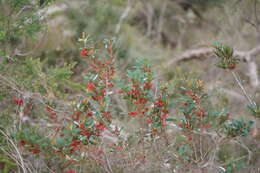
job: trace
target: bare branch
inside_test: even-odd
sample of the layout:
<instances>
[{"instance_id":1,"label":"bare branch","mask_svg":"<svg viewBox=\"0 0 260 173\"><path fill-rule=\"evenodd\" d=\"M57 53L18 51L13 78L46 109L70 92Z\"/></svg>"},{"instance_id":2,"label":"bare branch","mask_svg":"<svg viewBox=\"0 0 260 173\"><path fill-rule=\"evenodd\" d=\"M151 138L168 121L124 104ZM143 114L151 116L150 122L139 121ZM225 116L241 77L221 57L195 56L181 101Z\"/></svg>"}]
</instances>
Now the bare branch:
<instances>
[{"instance_id":1,"label":"bare branch","mask_svg":"<svg viewBox=\"0 0 260 173\"><path fill-rule=\"evenodd\" d=\"M254 88L258 87L260 83L259 79L258 78L258 69L257 65L255 61L256 56L260 54L260 45L258 45L258 46L248 51L241 51L235 50L234 52L234 56L237 56L241 58L241 60L242 60L248 64L248 75L250 79L250 85ZM207 58L214 57L214 49L212 48L198 48L200 49L189 50L185 52L180 56L172 58L172 59L165 64L165 67L168 67L181 62L184 61L186 61L194 59L202 59L202 60Z\"/></svg>"},{"instance_id":2,"label":"bare branch","mask_svg":"<svg viewBox=\"0 0 260 173\"><path fill-rule=\"evenodd\" d=\"M132 8L132 0L128 0L127 5L127 6L124 11L120 17L119 21L116 27L115 33L118 34L121 28L121 26L123 22L123 20L127 17L130 12Z\"/></svg>"}]
</instances>

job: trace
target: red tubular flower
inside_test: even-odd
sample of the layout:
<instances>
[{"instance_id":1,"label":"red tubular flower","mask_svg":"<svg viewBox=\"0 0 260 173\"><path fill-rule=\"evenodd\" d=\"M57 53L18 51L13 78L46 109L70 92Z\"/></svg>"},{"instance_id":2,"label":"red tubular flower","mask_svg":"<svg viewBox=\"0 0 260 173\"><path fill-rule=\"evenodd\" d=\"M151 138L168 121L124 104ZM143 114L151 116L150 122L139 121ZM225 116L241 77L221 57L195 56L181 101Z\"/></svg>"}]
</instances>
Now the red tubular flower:
<instances>
[{"instance_id":1,"label":"red tubular flower","mask_svg":"<svg viewBox=\"0 0 260 173\"><path fill-rule=\"evenodd\" d=\"M71 114L71 118L76 121L78 121L80 118L80 112L75 112L72 116Z\"/></svg>"},{"instance_id":2,"label":"red tubular flower","mask_svg":"<svg viewBox=\"0 0 260 173\"><path fill-rule=\"evenodd\" d=\"M82 49L80 53L81 53L82 56L88 56L88 50L89 49L86 48Z\"/></svg>"},{"instance_id":3,"label":"red tubular flower","mask_svg":"<svg viewBox=\"0 0 260 173\"><path fill-rule=\"evenodd\" d=\"M94 97L93 95L92 99L95 101L99 101L103 100L103 97L102 96L98 96Z\"/></svg>"},{"instance_id":4,"label":"red tubular flower","mask_svg":"<svg viewBox=\"0 0 260 173\"><path fill-rule=\"evenodd\" d=\"M200 110L195 114L199 117L204 117L208 115L204 112L206 111L202 109Z\"/></svg>"},{"instance_id":5,"label":"red tubular flower","mask_svg":"<svg viewBox=\"0 0 260 173\"><path fill-rule=\"evenodd\" d=\"M86 137L90 136L90 133L86 128L84 124L80 124L79 129L80 127L81 133L83 136L88 136Z\"/></svg>"},{"instance_id":6,"label":"red tubular flower","mask_svg":"<svg viewBox=\"0 0 260 173\"><path fill-rule=\"evenodd\" d=\"M152 124L153 122L151 118L148 118L146 122L148 124Z\"/></svg>"},{"instance_id":7,"label":"red tubular flower","mask_svg":"<svg viewBox=\"0 0 260 173\"><path fill-rule=\"evenodd\" d=\"M15 98L14 97L13 102L18 105L22 105L23 104L23 100L21 99Z\"/></svg>"},{"instance_id":8,"label":"red tubular flower","mask_svg":"<svg viewBox=\"0 0 260 173\"><path fill-rule=\"evenodd\" d=\"M154 104L158 107L162 107L164 105L162 101L163 100L160 100L158 101Z\"/></svg>"},{"instance_id":9,"label":"red tubular flower","mask_svg":"<svg viewBox=\"0 0 260 173\"><path fill-rule=\"evenodd\" d=\"M106 127L102 124L104 123L98 122L95 124L96 129L103 131L104 131Z\"/></svg>"},{"instance_id":10,"label":"red tubular flower","mask_svg":"<svg viewBox=\"0 0 260 173\"><path fill-rule=\"evenodd\" d=\"M128 115L133 117L138 115L138 113L136 112L129 112Z\"/></svg>"},{"instance_id":11,"label":"red tubular flower","mask_svg":"<svg viewBox=\"0 0 260 173\"><path fill-rule=\"evenodd\" d=\"M54 153L61 153L63 151L59 150L53 150Z\"/></svg>"},{"instance_id":12,"label":"red tubular flower","mask_svg":"<svg viewBox=\"0 0 260 173\"><path fill-rule=\"evenodd\" d=\"M112 117L111 116L110 112L102 112L103 117L108 118Z\"/></svg>"},{"instance_id":13,"label":"red tubular flower","mask_svg":"<svg viewBox=\"0 0 260 173\"><path fill-rule=\"evenodd\" d=\"M24 140L20 140L19 144L20 142L20 145L24 146L26 143L26 141Z\"/></svg>"},{"instance_id":14,"label":"red tubular flower","mask_svg":"<svg viewBox=\"0 0 260 173\"><path fill-rule=\"evenodd\" d=\"M208 123L203 126L204 129L207 129L211 127L212 126L211 122Z\"/></svg>"},{"instance_id":15,"label":"red tubular flower","mask_svg":"<svg viewBox=\"0 0 260 173\"><path fill-rule=\"evenodd\" d=\"M76 173L76 170L75 169L72 169L65 171L65 173Z\"/></svg>"},{"instance_id":16,"label":"red tubular flower","mask_svg":"<svg viewBox=\"0 0 260 173\"><path fill-rule=\"evenodd\" d=\"M191 91L187 91L185 94L189 96L193 96L193 92Z\"/></svg>"},{"instance_id":17,"label":"red tubular flower","mask_svg":"<svg viewBox=\"0 0 260 173\"><path fill-rule=\"evenodd\" d=\"M87 85L87 89L90 91L94 91L95 89L95 85L92 83L88 83Z\"/></svg>"},{"instance_id":18,"label":"red tubular flower","mask_svg":"<svg viewBox=\"0 0 260 173\"><path fill-rule=\"evenodd\" d=\"M79 149L76 147L72 147L74 148L70 149L70 153L73 153Z\"/></svg>"},{"instance_id":19,"label":"red tubular flower","mask_svg":"<svg viewBox=\"0 0 260 173\"><path fill-rule=\"evenodd\" d=\"M32 147L31 149L30 147L28 151L34 154L36 154L40 153L40 150L38 148Z\"/></svg>"},{"instance_id":20,"label":"red tubular flower","mask_svg":"<svg viewBox=\"0 0 260 173\"><path fill-rule=\"evenodd\" d=\"M93 115L92 111L91 113L90 111L89 114L88 112L86 116L88 117L92 117Z\"/></svg>"},{"instance_id":21,"label":"red tubular flower","mask_svg":"<svg viewBox=\"0 0 260 173\"><path fill-rule=\"evenodd\" d=\"M144 85L144 90L148 90L151 89L152 85L150 82L145 82Z\"/></svg>"}]
</instances>

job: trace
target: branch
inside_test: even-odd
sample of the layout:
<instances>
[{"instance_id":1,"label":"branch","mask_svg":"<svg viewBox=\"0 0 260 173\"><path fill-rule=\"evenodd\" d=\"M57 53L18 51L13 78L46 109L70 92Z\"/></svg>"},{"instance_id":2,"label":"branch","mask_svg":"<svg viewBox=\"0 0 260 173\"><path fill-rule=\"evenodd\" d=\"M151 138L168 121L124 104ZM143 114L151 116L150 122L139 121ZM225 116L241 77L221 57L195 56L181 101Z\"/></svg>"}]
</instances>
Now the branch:
<instances>
[{"instance_id":1,"label":"branch","mask_svg":"<svg viewBox=\"0 0 260 173\"><path fill-rule=\"evenodd\" d=\"M132 0L128 0L127 5L127 6L124 11L120 17L119 21L116 27L115 33L118 34L121 28L121 26L123 22L123 21L128 15L132 8Z\"/></svg>"},{"instance_id":2,"label":"branch","mask_svg":"<svg viewBox=\"0 0 260 173\"><path fill-rule=\"evenodd\" d=\"M258 46L248 51L242 51L234 50L234 55L240 57L240 59L247 63L248 65L248 75L250 79L250 85L254 88L258 87L260 83L258 77L258 68L256 62L255 63L256 56L260 54L260 45L258 45ZM185 52L180 56L172 58L172 59L165 64L165 67L168 67L179 63L183 61L186 61L194 59L203 59L201 60L211 57L213 57L214 53L214 49L212 48L198 48L200 49L189 50Z\"/></svg>"}]
</instances>

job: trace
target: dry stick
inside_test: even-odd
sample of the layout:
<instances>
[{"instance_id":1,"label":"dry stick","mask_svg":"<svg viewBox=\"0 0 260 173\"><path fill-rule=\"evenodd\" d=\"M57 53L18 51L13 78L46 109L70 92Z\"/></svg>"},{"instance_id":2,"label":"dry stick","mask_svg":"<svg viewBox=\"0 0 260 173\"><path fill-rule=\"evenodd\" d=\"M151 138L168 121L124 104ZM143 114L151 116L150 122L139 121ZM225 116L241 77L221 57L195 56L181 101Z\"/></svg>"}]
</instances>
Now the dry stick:
<instances>
[{"instance_id":1,"label":"dry stick","mask_svg":"<svg viewBox=\"0 0 260 173\"><path fill-rule=\"evenodd\" d=\"M248 165L252 157L252 151L244 144L239 141L235 140L233 142L239 145L245 149L247 150L248 154Z\"/></svg>"},{"instance_id":2,"label":"dry stick","mask_svg":"<svg viewBox=\"0 0 260 173\"><path fill-rule=\"evenodd\" d=\"M241 81L238 76L234 71L232 71L232 75L233 75L236 81L243 92L243 93L249 102L252 106L256 106L256 103L255 103L247 92L243 85L242 85Z\"/></svg>"},{"instance_id":3,"label":"dry stick","mask_svg":"<svg viewBox=\"0 0 260 173\"><path fill-rule=\"evenodd\" d=\"M157 41L161 41L161 37L162 33L161 35L162 31L164 22L164 17L167 6L167 1L164 1L161 7L161 12L159 18L157 33Z\"/></svg>"},{"instance_id":4,"label":"dry stick","mask_svg":"<svg viewBox=\"0 0 260 173\"><path fill-rule=\"evenodd\" d=\"M254 88L258 87L259 83L260 83L258 77L258 70L257 66L255 62L255 58L259 53L260 55L260 45L259 45L254 48L248 51L242 51L234 50L234 56L238 56L244 61L247 63L248 63L249 68L249 73L250 83ZM164 65L165 68L167 68L182 61L186 61L194 59L205 59L214 55L214 49L212 48L197 48L199 49L195 49L186 51L180 56L175 57L170 60L166 63ZM162 74L160 76L164 74L162 72Z\"/></svg>"},{"instance_id":5,"label":"dry stick","mask_svg":"<svg viewBox=\"0 0 260 173\"><path fill-rule=\"evenodd\" d=\"M23 173L27 173L27 170L25 168L24 162L19 150L18 149L11 139L10 139L8 135L0 129L0 132L3 134L13 147L17 153L19 159L21 164L21 167L23 171Z\"/></svg>"},{"instance_id":6,"label":"dry stick","mask_svg":"<svg viewBox=\"0 0 260 173\"><path fill-rule=\"evenodd\" d=\"M115 33L118 34L121 28L121 26L123 22L123 20L127 17L130 12L132 8L132 0L128 0L127 2L127 6L124 11L120 17L119 21L116 27Z\"/></svg>"}]
</instances>

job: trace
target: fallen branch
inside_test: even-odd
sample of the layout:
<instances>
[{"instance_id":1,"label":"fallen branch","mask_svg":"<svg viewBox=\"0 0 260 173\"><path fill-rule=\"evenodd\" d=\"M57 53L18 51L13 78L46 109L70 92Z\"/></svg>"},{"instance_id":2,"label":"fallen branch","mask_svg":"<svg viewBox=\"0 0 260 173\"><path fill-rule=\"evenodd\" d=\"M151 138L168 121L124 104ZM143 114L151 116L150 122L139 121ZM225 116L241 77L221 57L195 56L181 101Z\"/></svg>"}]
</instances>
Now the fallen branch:
<instances>
[{"instance_id":1,"label":"fallen branch","mask_svg":"<svg viewBox=\"0 0 260 173\"><path fill-rule=\"evenodd\" d=\"M259 83L258 74L258 68L256 62L255 63L256 56L260 54L260 45L248 51L242 51L234 50L234 56L238 56L242 61L248 64L248 75L250 79L250 85L254 88L258 87L260 82ZM179 63L183 61L186 61L194 59L200 59L202 60L207 58L214 57L214 49L212 48L198 48L200 49L190 50L189 50L185 52L180 56L172 58L172 59L165 64L165 68L166 67L172 66Z\"/></svg>"}]
</instances>

